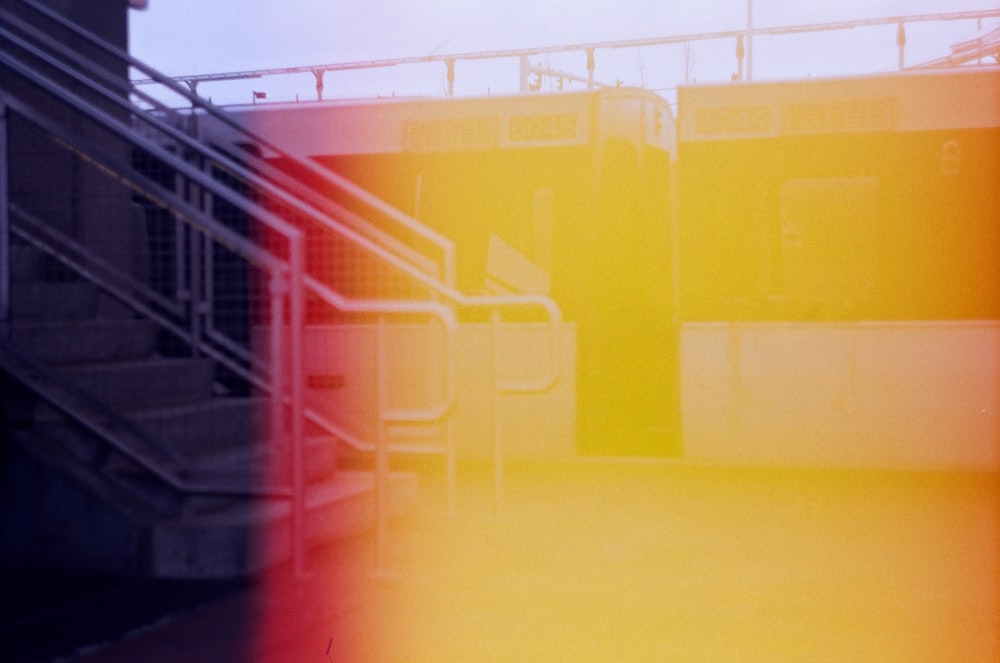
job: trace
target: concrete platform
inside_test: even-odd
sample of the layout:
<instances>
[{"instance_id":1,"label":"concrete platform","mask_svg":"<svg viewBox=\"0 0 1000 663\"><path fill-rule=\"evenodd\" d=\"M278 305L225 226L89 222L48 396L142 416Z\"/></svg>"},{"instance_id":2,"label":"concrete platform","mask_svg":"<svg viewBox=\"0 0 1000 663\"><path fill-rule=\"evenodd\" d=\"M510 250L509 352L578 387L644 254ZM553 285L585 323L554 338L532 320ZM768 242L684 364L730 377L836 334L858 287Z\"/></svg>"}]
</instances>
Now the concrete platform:
<instances>
[{"instance_id":1,"label":"concrete platform","mask_svg":"<svg viewBox=\"0 0 1000 663\"><path fill-rule=\"evenodd\" d=\"M494 516L491 467L461 465L457 513L448 518L439 466L421 474L422 496L418 513L391 529L381 572L370 535L316 550L309 558L309 578L297 581L284 570L262 578L252 587L83 656L85 663L211 661L459 662L474 661L825 661L988 662L1000 656L1000 478L997 473L710 467L651 461L592 461L511 465L507 472L502 513Z\"/></svg>"}]
</instances>

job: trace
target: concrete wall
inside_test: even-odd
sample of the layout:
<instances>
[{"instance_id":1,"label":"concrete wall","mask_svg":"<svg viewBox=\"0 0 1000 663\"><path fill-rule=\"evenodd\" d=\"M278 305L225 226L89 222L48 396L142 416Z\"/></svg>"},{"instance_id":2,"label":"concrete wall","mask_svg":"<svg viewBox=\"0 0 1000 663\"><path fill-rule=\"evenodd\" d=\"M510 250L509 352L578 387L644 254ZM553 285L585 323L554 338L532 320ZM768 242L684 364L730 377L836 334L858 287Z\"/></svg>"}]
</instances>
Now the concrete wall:
<instances>
[{"instance_id":1,"label":"concrete wall","mask_svg":"<svg viewBox=\"0 0 1000 663\"><path fill-rule=\"evenodd\" d=\"M686 325L682 332L682 391L685 458L701 461L832 466L1000 469L1000 323L994 322L926 322L813 324L807 323L702 323Z\"/></svg>"},{"instance_id":2,"label":"concrete wall","mask_svg":"<svg viewBox=\"0 0 1000 663\"><path fill-rule=\"evenodd\" d=\"M5 72L0 78L0 84L34 110L25 117L11 111L8 120L10 187L11 200L55 229L67 235L124 273L140 277L149 269L136 254L147 246L145 222L132 204L132 191L66 148L34 121L44 119L65 127L127 166L131 164L131 149L125 143L112 139L108 133L33 85ZM45 0L43 4L119 49L126 50L128 0ZM78 56L74 61L82 72L97 67L120 79L121 95L128 89L125 63L14 0L0 0L5 8L10 8L62 46L70 49ZM128 120L122 109L80 85L56 77L47 65L13 48L16 56L59 81L75 94L122 121ZM102 315L127 315L118 303L102 295Z\"/></svg>"}]
</instances>

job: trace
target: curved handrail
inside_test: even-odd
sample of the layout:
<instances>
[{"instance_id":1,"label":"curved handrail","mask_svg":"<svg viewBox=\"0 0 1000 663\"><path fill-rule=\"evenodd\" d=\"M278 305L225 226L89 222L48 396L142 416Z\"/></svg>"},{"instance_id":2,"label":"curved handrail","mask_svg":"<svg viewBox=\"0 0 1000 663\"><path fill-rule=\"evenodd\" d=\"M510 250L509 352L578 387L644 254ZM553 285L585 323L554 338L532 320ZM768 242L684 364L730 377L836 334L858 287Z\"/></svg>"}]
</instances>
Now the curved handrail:
<instances>
[{"instance_id":1,"label":"curved handrail","mask_svg":"<svg viewBox=\"0 0 1000 663\"><path fill-rule=\"evenodd\" d=\"M429 301L395 300L355 300L344 297L313 277L305 274L303 280L308 291L332 307L345 312L353 312L371 314L404 315L422 314L435 317L440 321L446 332L447 344L445 349L454 348L458 324L454 311L441 303ZM440 402L432 406L413 410L394 410L382 415L382 419L398 422L437 422L448 414L455 400L456 385L454 361L448 361L447 378L444 394Z\"/></svg>"}]
</instances>

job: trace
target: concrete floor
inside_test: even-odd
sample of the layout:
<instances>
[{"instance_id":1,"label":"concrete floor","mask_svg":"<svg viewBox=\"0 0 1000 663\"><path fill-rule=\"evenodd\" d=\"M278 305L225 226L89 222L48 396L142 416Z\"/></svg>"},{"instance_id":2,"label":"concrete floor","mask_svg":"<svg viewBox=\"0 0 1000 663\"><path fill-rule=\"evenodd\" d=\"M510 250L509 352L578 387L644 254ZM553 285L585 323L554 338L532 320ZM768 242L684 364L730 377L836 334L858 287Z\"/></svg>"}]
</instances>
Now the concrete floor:
<instances>
[{"instance_id":1,"label":"concrete floor","mask_svg":"<svg viewBox=\"0 0 1000 663\"><path fill-rule=\"evenodd\" d=\"M997 474L694 467L665 462L583 460L564 464L511 464L506 475L503 511L494 516L491 470L486 466L462 466L456 513L448 517L440 468L425 468L417 513L391 528L380 573L372 535L312 553L309 579L295 582L281 569L249 590L81 658L89 663L203 661L465 662L496 661L766 661L991 662L1000 659L1000 482Z\"/></svg>"}]
</instances>

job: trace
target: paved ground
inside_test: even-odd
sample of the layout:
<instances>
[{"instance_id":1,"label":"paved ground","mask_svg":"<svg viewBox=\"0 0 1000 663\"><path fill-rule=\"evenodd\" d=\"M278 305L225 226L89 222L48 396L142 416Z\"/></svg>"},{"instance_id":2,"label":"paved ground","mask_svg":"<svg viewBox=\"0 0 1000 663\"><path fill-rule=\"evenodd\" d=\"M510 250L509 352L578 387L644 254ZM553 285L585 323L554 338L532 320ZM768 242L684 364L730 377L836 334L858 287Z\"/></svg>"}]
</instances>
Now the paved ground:
<instances>
[{"instance_id":1,"label":"paved ground","mask_svg":"<svg viewBox=\"0 0 1000 663\"><path fill-rule=\"evenodd\" d=\"M392 528L383 571L377 574L372 536L315 552L310 559L311 579L297 583L280 571L257 586L82 658L88 663L210 661L322 662L655 661L763 661L994 662L1000 653L1000 476L975 474L697 468L672 463L584 462L555 465L515 465L508 469L503 513L494 517L489 468L463 468L456 515L447 518L439 471L422 476L422 499L415 515Z\"/></svg>"}]
</instances>

